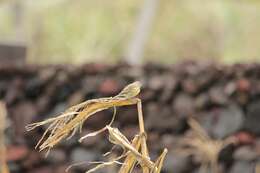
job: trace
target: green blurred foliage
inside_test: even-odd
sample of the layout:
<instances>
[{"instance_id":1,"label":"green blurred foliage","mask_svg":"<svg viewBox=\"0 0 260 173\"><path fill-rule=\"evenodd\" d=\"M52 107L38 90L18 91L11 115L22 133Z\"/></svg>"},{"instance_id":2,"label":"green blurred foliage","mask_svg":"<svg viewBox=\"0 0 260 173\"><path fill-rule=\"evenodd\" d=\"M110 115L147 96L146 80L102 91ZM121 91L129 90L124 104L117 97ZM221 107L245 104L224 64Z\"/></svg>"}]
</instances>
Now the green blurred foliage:
<instances>
[{"instance_id":1,"label":"green blurred foliage","mask_svg":"<svg viewBox=\"0 0 260 173\"><path fill-rule=\"evenodd\" d=\"M34 63L80 63L92 61L98 61L115 62L119 60L124 56L125 50L132 36L136 23L139 12L143 4L143 1L133 0L129 1L123 0L112 1L98 0L94 1L88 0L46 0L42 1L24 0L24 10L23 23L24 37L29 46L29 52L28 61ZM210 59L227 63L254 61L260 61L260 50L258 47L260 44L260 5L258 1L246 0L229 1L225 0L161 0L160 4L145 51L145 60L152 61L170 63L185 59ZM11 8L5 3L0 4L0 40L13 39L15 29L12 20Z\"/></svg>"},{"instance_id":2,"label":"green blurred foliage","mask_svg":"<svg viewBox=\"0 0 260 173\"><path fill-rule=\"evenodd\" d=\"M157 19L152 37L147 50L147 57L164 57L165 63L170 60L174 61L185 58L204 58L223 61L227 63L252 61L260 59L260 51L257 46L260 42L259 32L260 22L258 19L260 16L260 4L247 1L227 1L221 0L217 1L203 0L183 0L181 1L165 1L161 6L161 10Z\"/></svg>"}]
</instances>

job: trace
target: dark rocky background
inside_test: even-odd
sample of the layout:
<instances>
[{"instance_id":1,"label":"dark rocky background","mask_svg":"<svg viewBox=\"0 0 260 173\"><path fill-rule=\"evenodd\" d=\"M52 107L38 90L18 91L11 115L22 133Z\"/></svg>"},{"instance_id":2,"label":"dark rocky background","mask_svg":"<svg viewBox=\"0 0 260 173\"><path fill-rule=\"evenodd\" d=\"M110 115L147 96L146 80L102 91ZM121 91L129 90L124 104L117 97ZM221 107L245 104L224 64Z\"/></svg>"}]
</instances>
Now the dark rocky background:
<instances>
[{"instance_id":1,"label":"dark rocky background","mask_svg":"<svg viewBox=\"0 0 260 173\"><path fill-rule=\"evenodd\" d=\"M173 153L176 143L189 129L187 123L187 117L194 116L213 138L219 139L234 136L237 140L237 144L226 147L221 153L219 159L224 171L230 173L252 173L256 164L260 162L260 64L237 64L231 66L205 62L195 63L191 61L170 66L147 64L140 68L134 68L122 63L117 65L89 64L78 66L65 65L49 66L0 67L0 98L6 102L8 111L7 146L7 160L12 173L63 173L69 164L102 159L102 154L111 149L105 135L89 139L81 144L77 142L79 135L77 135L69 141L65 141L53 149L47 158L44 157L44 152L40 153L33 149L44 130L40 128L31 132L26 132L24 127L29 123L45 119L52 115L56 115L69 106L88 99L114 95L127 84L138 79L144 84L140 97L143 101L143 107L146 126L148 132L148 140L152 158L156 157L165 146L170 150L164 166L164 173L185 173L198 172L199 166L193 158L180 155ZM114 125L120 128L129 139L138 131L136 110L135 106L118 108L116 121ZM111 119L112 109L92 117L84 126L83 134L101 127ZM85 172L87 163L76 167L70 172Z\"/></svg>"}]
</instances>

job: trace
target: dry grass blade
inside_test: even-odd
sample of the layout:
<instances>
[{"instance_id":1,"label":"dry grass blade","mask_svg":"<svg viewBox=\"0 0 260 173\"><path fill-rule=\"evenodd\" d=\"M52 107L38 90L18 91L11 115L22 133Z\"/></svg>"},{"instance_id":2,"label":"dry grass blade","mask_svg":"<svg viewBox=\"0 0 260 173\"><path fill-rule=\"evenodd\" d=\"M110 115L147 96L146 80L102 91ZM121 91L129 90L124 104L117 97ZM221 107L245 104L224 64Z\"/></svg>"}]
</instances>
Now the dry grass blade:
<instances>
[{"instance_id":1,"label":"dry grass blade","mask_svg":"<svg viewBox=\"0 0 260 173\"><path fill-rule=\"evenodd\" d=\"M105 162L90 162L93 164L98 164L97 166L87 171L86 173L91 173L103 168L107 166L110 166L116 164L123 164L118 161L119 160L125 157L126 157L127 154L126 153L116 158L111 161Z\"/></svg>"},{"instance_id":2,"label":"dry grass blade","mask_svg":"<svg viewBox=\"0 0 260 173\"><path fill-rule=\"evenodd\" d=\"M119 162L119 160L127 156L127 153L125 153L121 155L110 161L106 162L101 161L85 162L78 163L70 165L66 170L66 172L67 172L73 167L83 164L87 163L92 164L96 164L98 165L93 168L87 171L86 173L89 173L94 172L105 167L115 165L113 164L118 164L122 165L124 163Z\"/></svg>"},{"instance_id":3,"label":"dry grass blade","mask_svg":"<svg viewBox=\"0 0 260 173\"><path fill-rule=\"evenodd\" d=\"M193 155L197 157L201 160L201 169L206 169L210 168L211 172L216 173L218 173L218 164L217 162L220 151L227 145L231 143L233 141L227 140L214 140L209 137L205 130L201 127L199 123L193 119L189 119L189 121L188 122L191 128L191 135L184 138L180 141L180 146L181 147L176 150L177 152L181 152L182 154Z\"/></svg>"},{"instance_id":4,"label":"dry grass blade","mask_svg":"<svg viewBox=\"0 0 260 173\"><path fill-rule=\"evenodd\" d=\"M134 155L131 152L130 155L129 153L125 159L124 163L121 168L120 167L119 173L131 173L133 171L134 167L137 162L137 160L136 160ZM132 146L138 151L141 145L140 136L137 135L137 137L136 135L132 142Z\"/></svg>"},{"instance_id":5,"label":"dry grass blade","mask_svg":"<svg viewBox=\"0 0 260 173\"><path fill-rule=\"evenodd\" d=\"M91 162L94 163L100 163L95 167L93 168L86 172L86 173L90 173L98 170L99 169L116 164L118 164L121 162L117 162L121 159L125 157L125 159L123 163L122 162L122 167L120 168L119 173L131 173L133 170L136 164L140 164L142 166L148 168L149 173L160 173L163 163L165 157L167 153L167 149L164 149L163 153L161 155L157 160L156 163L153 162L147 157L143 154L139 152L139 150L141 146L141 139L142 139L140 135L135 136L131 144L129 141L117 128L109 127L111 126L106 126L107 131L108 129L109 135L109 141L115 145L117 145L123 148L124 149L124 153L115 159L111 161L105 162Z\"/></svg>"},{"instance_id":6,"label":"dry grass blade","mask_svg":"<svg viewBox=\"0 0 260 173\"><path fill-rule=\"evenodd\" d=\"M106 162L90 162L92 163L99 164L85 173L91 173L107 166L112 166L116 164L122 164L119 173L131 173L136 165L138 164L142 167L143 173L160 173L164 159L168 150L166 148L161 155L157 160L156 163L150 160L146 142L146 134L144 126L144 121L143 117L141 100L135 97L139 94L141 85L140 82L135 82L125 87L117 96L105 98L95 99L89 100L74 106L68 109L58 117L53 118L40 122L31 124L27 126L27 130L32 130L37 127L47 124L50 124L46 130L36 146L39 146L40 151L47 149L48 151L63 139L66 138L68 139L72 136L78 131L81 131L82 126L85 121L91 116L100 111L111 108L114 108L114 113L112 119L108 125L103 128L99 130L86 135L80 138L80 142L85 139L89 137L95 136L104 131L107 130L109 134L109 141L116 146L117 145L123 148L124 150L123 154L110 161ZM140 131L138 135L137 134L131 143L117 128L111 127L116 115L116 107L129 105L133 105L135 104L137 105L139 125ZM122 158L126 158L123 163L119 162ZM73 166L79 164L74 164L67 169L69 169Z\"/></svg>"},{"instance_id":7,"label":"dry grass blade","mask_svg":"<svg viewBox=\"0 0 260 173\"><path fill-rule=\"evenodd\" d=\"M168 151L169 150L165 149L164 150L157 160L156 159L155 166L158 168L157 171L153 170L154 173L160 173L163 165L164 160Z\"/></svg>"},{"instance_id":8,"label":"dry grass blade","mask_svg":"<svg viewBox=\"0 0 260 173\"><path fill-rule=\"evenodd\" d=\"M144 161L145 163L148 162L152 164L152 168L154 168L154 163L153 163L145 158L142 158L142 156L138 151L139 148L141 144L140 137L141 136L136 136L131 143L128 140L117 128L113 128L110 126L106 126L105 129L108 130L109 134L109 141L115 145L118 145L124 149L124 150L123 154L110 161L106 162L89 162L92 164L99 164L85 173L91 173L108 166L111 166L115 164L122 164L122 173L128 173L125 171L131 172L134 166L137 161L142 162ZM124 163L119 162L120 158L121 160L122 158L126 158L125 159Z\"/></svg>"},{"instance_id":9,"label":"dry grass blade","mask_svg":"<svg viewBox=\"0 0 260 173\"><path fill-rule=\"evenodd\" d=\"M107 128L109 132L109 139L113 144L118 145L130 152L134 155L136 159L140 164L144 164L145 165L151 169L155 168L154 167L154 164L150 159L138 152L135 147L131 145L131 144L125 136L116 128L114 128L107 126Z\"/></svg>"},{"instance_id":10,"label":"dry grass blade","mask_svg":"<svg viewBox=\"0 0 260 173\"><path fill-rule=\"evenodd\" d=\"M107 126L107 128L109 132L109 138L111 142L124 148L127 152L127 156L124 162L124 164L121 168L119 172L120 173L131 173L136 163L140 164L143 167L148 168L147 172L152 173L160 173L162 168L163 163L166 155L168 151L167 149L164 149L163 153L161 154L155 163L151 161L149 157L148 157L142 153L139 152L139 149L142 144L142 134L134 138L132 144L128 141L124 135L116 128L114 128Z\"/></svg>"},{"instance_id":11,"label":"dry grass blade","mask_svg":"<svg viewBox=\"0 0 260 173\"><path fill-rule=\"evenodd\" d=\"M6 121L5 121L7 113L6 108L3 102L0 102L0 172L3 173L9 173L9 171L8 167L6 163L6 156L5 158L6 154L5 141L4 139L5 135L4 136L4 131L6 127Z\"/></svg>"},{"instance_id":12,"label":"dry grass blade","mask_svg":"<svg viewBox=\"0 0 260 173\"><path fill-rule=\"evenodd\" d=\"M130 105L138 103L135 97L139 94L141 85L140 82L135 82L130 84L123 89L119 94L114 97L95 99L89 100L74 106L68 109L58 117L48 119L44 121L36 123L31 124L27 126L27 130L31 130L35 128L46 124L50 124L40 140L36 147L39 146L40 150L41 151L45 149L49 150L63 139L68 138L76 133L76 132L81 130L82 125L89 117L98 112L112 107ZM47 136L47 139L42 143L43 139Z\"/></svg>"}]
</instances>

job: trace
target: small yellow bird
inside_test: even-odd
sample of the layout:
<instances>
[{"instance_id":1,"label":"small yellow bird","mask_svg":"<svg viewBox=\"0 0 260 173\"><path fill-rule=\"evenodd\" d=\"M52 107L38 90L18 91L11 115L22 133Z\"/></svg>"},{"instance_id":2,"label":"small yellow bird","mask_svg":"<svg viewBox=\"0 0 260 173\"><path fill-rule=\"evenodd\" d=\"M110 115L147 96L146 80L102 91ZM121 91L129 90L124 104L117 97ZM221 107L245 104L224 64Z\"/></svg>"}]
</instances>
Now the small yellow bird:
<instances>
[{"instance_id":1,"label":"small yellow bird","mask_svg":"<svg viewBox=\"0 0 260 173\"><path fill-rule=\"evenodd\" d=\"M114 97L114 98L123 99L128 99L132 98L136 96L140 93L141 87L142 86L141 82L137 81L135 82L134 82L126 86L119 94Z\"/></svg>"}]
</instances>

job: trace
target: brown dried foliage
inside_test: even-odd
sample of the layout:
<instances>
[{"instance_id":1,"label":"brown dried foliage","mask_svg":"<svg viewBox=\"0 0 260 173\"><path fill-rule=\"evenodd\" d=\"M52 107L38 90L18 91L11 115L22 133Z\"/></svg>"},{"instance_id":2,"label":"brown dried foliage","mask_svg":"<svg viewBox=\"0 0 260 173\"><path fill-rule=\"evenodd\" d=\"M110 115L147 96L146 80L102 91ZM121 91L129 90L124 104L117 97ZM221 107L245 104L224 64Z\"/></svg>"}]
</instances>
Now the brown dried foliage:
<instances>
[{"instance_id":1,"label":"brown dried foliage","mask_svg":"<svg viewBox=\"0 0 260 173\"><path fill-rule=\"evenodd\" d=\"M47 153L62 140L66 138L68 139L78 131L81 132L82 125L89 117L100 111L111 108L114 108L114 114L110 123L103 128L90 134L84 136L78 141L81 141L89 137L97 135L104 131L108 131L109 137L109 141L113 144L122 147L124 151L121 155L107 162L91 162L97 164L99 164L86 172L89 173L96 171L98 169L117 164L122 165L118 173L131 173L136 165L140 165L142 169L143 173L160 173L162 168L163 162L167 152L166 148L155 162L150 159L146 142L146 136L143 117L141 100L137 96L140 92L141 86L141 82L134 82L134 83L127 85L117 96L90 100L71 107L57 117L48 119L44 121L31 124L27 126L27 130L31 130L35 128L46 124L50 124L36 146L37 147L39 146L40 151L47 149ZM131 143L117 128L111 127L116 114L116 107L122 106L126 106L128 105L137 105L140 132L134 138Z\"/></svg>"},{"instance_id":2,"label":"brown dried foliage","mask_svg":"<svg viewBox=\"0 0 260 173\"><path fill-rule=\"evenodd\" d=\"M192 155L199 159L201 163L201 171L205 171L210 170L210 172L215 173L220 173L220 171L218 163L218 157L221 150L226 146L234 142L233 138L229 138L222 140L215 140L209 137L209 136L206 132L197 121L191 118L190 118L188 122L188 123L191 128L191 129L190 133L179 141L179 146L176 150L176 152L187 155Z\"/></svg>"}]
</instances>

